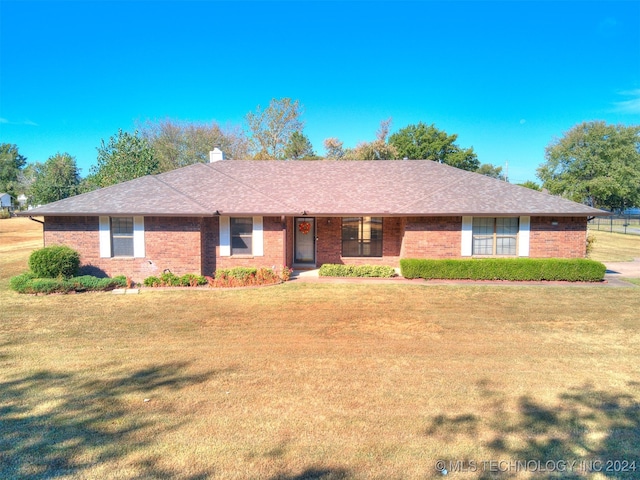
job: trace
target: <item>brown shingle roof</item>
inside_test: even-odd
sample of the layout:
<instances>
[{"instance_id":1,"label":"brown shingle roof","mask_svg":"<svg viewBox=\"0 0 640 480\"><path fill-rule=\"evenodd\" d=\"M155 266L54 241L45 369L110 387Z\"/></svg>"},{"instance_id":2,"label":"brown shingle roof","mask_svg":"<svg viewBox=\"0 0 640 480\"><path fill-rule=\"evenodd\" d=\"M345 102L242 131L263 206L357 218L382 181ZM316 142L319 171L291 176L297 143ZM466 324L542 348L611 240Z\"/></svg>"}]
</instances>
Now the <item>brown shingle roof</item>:
<instances>
[{"instance_id":1,"label":"brown shingle roof","mask_svg":"<svg viewBox=\"0 0 640 480\"><path fill-rule=\"evenodd\" d=\"M27 215L146 215L179 216L238 215L299 215L305 212L310 215L457 215L521 215L594 216L608 213L564 199L430 161L222 161L209 164L196 164L158 175L145 177L59 201L28 211Z\"/></svg>"}]
</instances>

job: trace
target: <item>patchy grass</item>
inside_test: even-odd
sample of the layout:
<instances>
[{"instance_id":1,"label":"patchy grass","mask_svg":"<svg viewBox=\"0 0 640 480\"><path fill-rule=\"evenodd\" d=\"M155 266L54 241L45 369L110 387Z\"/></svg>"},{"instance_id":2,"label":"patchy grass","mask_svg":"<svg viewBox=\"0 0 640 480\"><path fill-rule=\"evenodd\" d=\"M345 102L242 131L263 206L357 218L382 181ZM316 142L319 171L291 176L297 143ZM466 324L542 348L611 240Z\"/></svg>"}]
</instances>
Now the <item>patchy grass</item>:
<instances>
[{"instance_id":1,"label":"patchy grass","mask_svg":"<svg viewBox=\"0 0 640 480\"><path fill-rule=\"evenodd\" d=\"M590 230L589 233L594 235L596 239L593 251L589 258L597 261L606 262L612 262L631 261L635 258L640 258L640 236L636 235L628 235L594 230Z\"/></svg>"},{"instance_id":2,"label":"patchy grass","mask_svg":"<svg viewBox=\"0 0 640 480\"><path fill-rule=\"evenodd\" d=\"M4 263L0 288L0 478L64 478L387 479L434 478L437 460L445 461L450 470L476 462L476 472L456 473L456 478L491 478L491 465L482 461L575 460L573 478L637 478L638 472L586 473L580 461L628 460L640 465L640 341L639 298L635 288L584 287L454 286L289 283L265 289L174 291L148 291L136 296L116 296L104 293L64 296L30 297L7 291ZM511 469L496 478L513 478L518 473ZM0 245L0 258L4 259L5 242ZM541 478L521 472L517 476Z\"/></svg>"}]
</instances>

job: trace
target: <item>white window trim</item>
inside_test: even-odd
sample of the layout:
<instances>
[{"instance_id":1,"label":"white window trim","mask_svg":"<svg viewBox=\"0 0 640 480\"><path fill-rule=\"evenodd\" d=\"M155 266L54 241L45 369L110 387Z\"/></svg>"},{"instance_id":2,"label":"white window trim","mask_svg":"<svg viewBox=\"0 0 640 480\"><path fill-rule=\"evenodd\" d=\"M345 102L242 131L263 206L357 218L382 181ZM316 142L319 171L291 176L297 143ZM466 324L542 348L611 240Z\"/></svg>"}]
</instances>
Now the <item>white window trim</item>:
<instances>
[{"instance_id":1,"label":"white window trim","mask_svg":"<svg viewBox=\"0 0 640 480\"><path fill-rule=\"evenodd\" d=\"M528 257L530 253L530 216L521 216L519 221L518 244L518 257Z\"/></svg>"},{"instance_id":2,"label":"white window trim","mask_svg":"<svg viewBox=\"0 0 640 480\"><path fill-rule=\"evenodd\" d=\"M528 257L530 250L530 216L519 216L519 227L517 237L517 257ZM473 216L463 216L462 219L461 236L461 257L471 257L473 250Z\"/></svg>"},{"instance_id":3,"label":"white window trim","mask_svg":"<svg viewBox=\"0 0 640 480\"><path fill-rule=\"evenodd\" d=\"M464 257L468 257L472 256L473 230L472 231L473 223L473 217L469 216L462 216L462 227L461 256Z\"/></svg>"},{"instance_id":4,"label":"white window trim","mask_svg":"<svg viewBox=\"0 0 640 480\"><path fill-rule=\"evenodd\" d=\"M252 254L249 256L258 257L264 256L264 245L263 216L253 216L252 245ZM220 216L220 257L228 257L232 256L231 245L231 241L230 216Z\"/></svg>"},{"instance_id":5,"label":"white window trim","mask_svg":"<svg viewBox=\"0 0 640 480\"><path fill-rule=\"evenodd\" d=\"M230 217L224 216L219 218L220 240L220 256L225 257L231 256L231 242L230 221Z\"/></svg>"},{"instance_id":6,"label":"white window trim","mask_svg":"<svg viewBox=\"0 0 640 480\"><path fill-rule=\"evenodd\" d=\"M107 216L99 216L99 250L100 258L112 258L111 231L111 217ZM144 216L133 216L133 236L134 258L143 258L146 256L145 247L144 220Z\"/></svg>"}]
</instances>

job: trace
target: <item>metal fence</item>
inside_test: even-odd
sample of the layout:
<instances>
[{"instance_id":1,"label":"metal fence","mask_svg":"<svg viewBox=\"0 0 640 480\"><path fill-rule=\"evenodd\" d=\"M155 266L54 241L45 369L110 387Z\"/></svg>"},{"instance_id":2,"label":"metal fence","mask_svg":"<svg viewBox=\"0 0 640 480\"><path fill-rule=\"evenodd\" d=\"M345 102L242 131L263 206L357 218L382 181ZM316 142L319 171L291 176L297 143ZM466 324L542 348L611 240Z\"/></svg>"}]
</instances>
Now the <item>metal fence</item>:
<instances>
[{"instance_id":1,"label":"metal fence","mask_svg":"<svg viewBox=\"0 0 640 480\"><path fill-rule=\"evenodd\" d=\"M589 221L589 228L595 230L612 232L636 235L640 235L640 215L612 215L605 217L597 217Z\"/></svg>"}]
</instances>

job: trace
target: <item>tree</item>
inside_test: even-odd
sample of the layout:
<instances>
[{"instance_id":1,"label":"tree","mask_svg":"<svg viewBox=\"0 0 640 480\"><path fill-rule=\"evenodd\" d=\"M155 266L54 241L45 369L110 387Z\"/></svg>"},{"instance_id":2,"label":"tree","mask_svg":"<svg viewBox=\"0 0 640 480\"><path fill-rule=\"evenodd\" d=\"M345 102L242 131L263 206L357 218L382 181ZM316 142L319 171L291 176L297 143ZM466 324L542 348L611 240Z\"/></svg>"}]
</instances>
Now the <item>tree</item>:
<instances>
[{"instance_id":1,"label":"tree","mask_svg":"<svg viewBox=\"0 0 640 480\"><path fill-rule=\"evenodd\" d=\"M518 185L523 187L538 191L542 190L540 186L540 185L533 181L529 180L519 184Z\"/></svg>"},{"instance_id":2,"label":"tree","mask_svg":"<svg viewBox=\"0 0 640 480\"><path fill-rule=\"evenodd\" d=\"M354 149L350 149L345 152L344 158L350 160L392 160L398 158L398 152L395 147L387 142L387 138L392 120L390 117L389 119L381 121L380 126L376 134L376 140L369 142L361 142Z\"/></svg>"},{"instance_id":3,"label":"tree","mask_svg":"<svg viewBox=\"0 0 640 480\"><path fill-rule=\"evenodd\" d=\"M293 132L284 150L284 158L292 160L313 160L318 159L318 157L313 150L313 147L309 139L304 134L297 132Z\"/></svg>"},{"instance_id":4,"label":"tree","mask_svg":"<svg viewBox=\"0 0 640 480\"><path fill-rule=\"evenodd\" d=\"M102 139L98 152L97 165L91 166L89 184L98 187L103 187L130 180L146 175L159 173L159 163L152 148L147 140L139 136L137 131L132 134L119 130L117 136L111 136L107 145Z\"/></svg>"},{"instance_id":5,"label":"tree","mask_svg":"<svg viewBox=\"0 0 640 480\"><path fill-rule=\"evenodd\" d=\"M20 154L16 145L7 143L0 144L0 193L7 193L16 198L19 193L19 184L20 172L26 164L26 157Z\"/></svg>"},{"instance_id":6,"label":"tree","mask_svg":"<svg viewBox=\"0 0 640 480\"><path fill-rule=\"evenodd\" d=\"M498 166L494 166L494 164L486 163L481 165L476 171L477 173L497 179L501 180L506 181L505 175L502 172L502 167Z\"/></svg>"},{"instance_id":7,"label":"tree","mask_svg":"<svg viewBox=\"0 0 640 480\"><path fill-rule=\"evenodd\" d=\"M640 126L609 125L601 121L579 123L571 129L560 139L553 140L546 148L545 155L546 161L537 170L537 175L542 181L542 186L552 194L561 195L572 200L585 203L593 207L614 210L640 205Z\"/></svg>"},{"instance_id":8,"label":"tree","mask_svg":"<svg viewBox=\"0 0 640 480\"><path fill-rule=\"evenodd\" d=\"M333 160L338 160L342 159L345 155L345 151L343 148L343 142L338 139L339 138L331 137L324 140L325 154L325 158Z\"/></svg>"},{"instance_id":9,"label":"tree","mask_svg":"<svg viewBox=\"0 0 640 480\"><path fill-rule=\"evenodd\" d=\"M285 159L284 150L293 132L302 132L304 124L301 120L302 108L297 100L293 102L289 97L281 99L272 99L268 107L264 110L258 105L256 112L251 112L246 115L246 119L252 134L252 144L256 159L274 159L278 160Z\"/></svg>"},{"instance_id":10,"label":"tree","mask_svg":"<svg viewBox=\"0 0 640 480\"><path fill-rule=\"evenodd\" d=\"M159 170L164 172L195 163L207 163L209 159L209 153L217 144L229 159L243 159L248 157L249 147L249 141L244 132L238 127L232 127L222 128L217 122L205 123L195 123L179 122L169 119L156 122L148 121L140 127L141 134L149 143L155 152L159 165Z\"/></svg>"},{"instance_id":11,"label":"tree","mask_svg":"<svg viewBox=\"0 0 640 480\"><path fill-rule=\"evenodd\" d=\"M78 186L80 182L79 173L75 158L67 153L58 153L50 158L43 164L35 163L35 171L34 180L29 189L29 196L34 204L43 204L52 202L72 196L78 193Z\"/></svg>"},{"instance_id":12,"label":"tree","mask_svg":"<svg viewBox=\"0 0 640 480\"><path fill-rule=\"evenodd\" d=\"M396 148L399 158L431 160L446 164L469 171L475 171L481 167L473 148L463 149L456 144L457 134L450 135L436 128L434 124L428 125L421 122L416 125L410 125L393 134L389 139L389 143Z\"/></svg>"}]
</instances>

